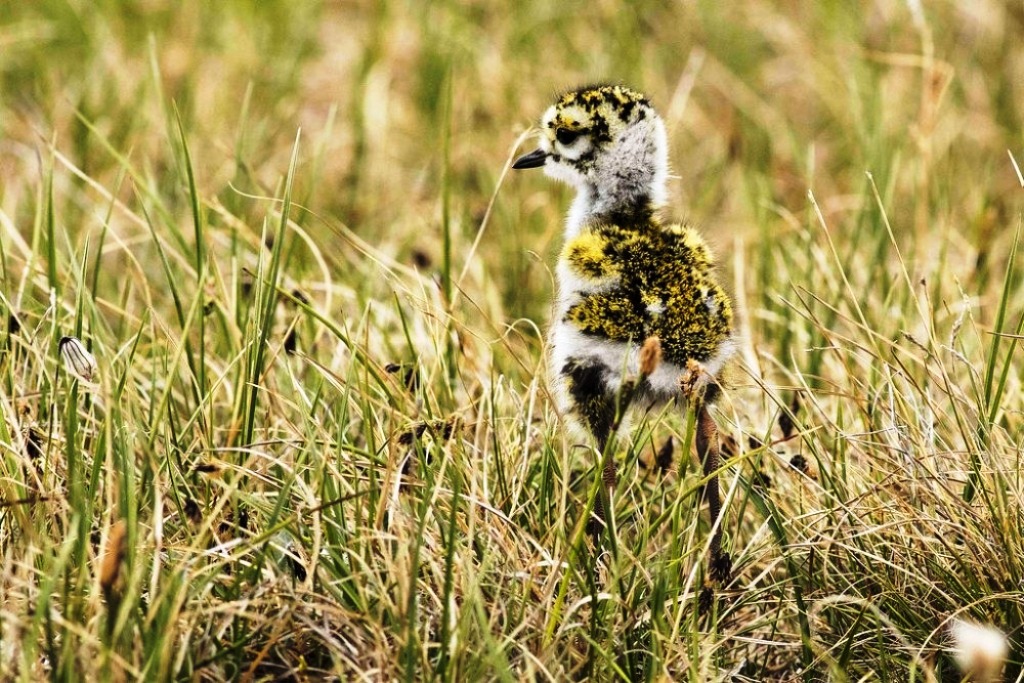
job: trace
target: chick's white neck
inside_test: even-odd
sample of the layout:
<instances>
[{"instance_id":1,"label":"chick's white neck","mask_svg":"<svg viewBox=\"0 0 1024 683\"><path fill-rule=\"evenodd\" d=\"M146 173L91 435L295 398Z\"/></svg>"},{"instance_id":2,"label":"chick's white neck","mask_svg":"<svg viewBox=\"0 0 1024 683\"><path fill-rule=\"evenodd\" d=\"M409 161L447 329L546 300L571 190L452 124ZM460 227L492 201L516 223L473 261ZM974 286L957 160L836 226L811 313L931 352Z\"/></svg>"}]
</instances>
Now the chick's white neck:
<instances>
[{"instance_id":1,"label":"chick's white neck","mask_svg":"<svg viewBox=\"0 0 1024 683\"><path fill-rule=\"evenodd\" d=\"M577 194L571 206L566 223L566 239L571 239L578 234L589 224L602 217L617 213L626 213L639 207L645 206L656 209L664 205L666 200L667 158L667 145L664 127L660 119L654 119L650 126L624 134L613 149L608 152L591 173L575 182Z\"/></svg>"},{"instance_id":2,"label":"chick's white neck","mask_svg":"<svg viewBox=\"0 0 1024 683\"><path fill-rule=\"evenodd\" d=\"M569 240L576 236L589 225L606 216L627 211L628 209L646 204L654 210L664 206L666 193L664 179L658 187L653 185L642 192L633 192L623 195L599 194L593 185L578 186L576 196L570 207L566 221L565 239Z\"/></svg>"}]
</instances>

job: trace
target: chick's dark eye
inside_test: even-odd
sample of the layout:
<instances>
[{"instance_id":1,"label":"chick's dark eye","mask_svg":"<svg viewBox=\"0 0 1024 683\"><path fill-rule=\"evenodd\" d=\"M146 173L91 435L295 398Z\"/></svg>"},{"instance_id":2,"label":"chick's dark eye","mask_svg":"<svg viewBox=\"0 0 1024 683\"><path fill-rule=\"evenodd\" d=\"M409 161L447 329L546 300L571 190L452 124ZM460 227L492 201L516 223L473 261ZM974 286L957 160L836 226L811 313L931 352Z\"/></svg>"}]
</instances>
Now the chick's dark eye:
<instances>
[{"instance_id":1,"label":"chick's dark eye","mask_svg":"<svg viewBox=\"0 0 1024 683\"><path fill-rule=\"evenodd\" d=\"M556 131L556 138L558 142L564 145L568 145L574 142L580 135L579 131L575 131L563 128L561 128Z\"/></svg>"}]
</instances>

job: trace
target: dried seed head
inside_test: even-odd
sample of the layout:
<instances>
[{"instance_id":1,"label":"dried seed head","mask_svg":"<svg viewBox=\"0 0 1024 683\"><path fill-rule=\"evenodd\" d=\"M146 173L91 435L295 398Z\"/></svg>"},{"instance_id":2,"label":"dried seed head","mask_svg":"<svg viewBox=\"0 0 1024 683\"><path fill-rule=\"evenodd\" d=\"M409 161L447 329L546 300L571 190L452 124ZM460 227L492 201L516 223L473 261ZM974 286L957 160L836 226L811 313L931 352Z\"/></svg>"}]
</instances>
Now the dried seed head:
<instances>
[{"instance_id":1,"label":"dried seed head","mask_svg":"<svg viewBox=\"0 0 1024 683\"><path fill-rule=\"evenodd\" d=\"M992 683L1001 679L1001 674L1008 652L1008 644L1006 635L994 626L980 624L960 619L954 619L949 628L952 644L951 653L968 680L980 683Z\"/></svg>"},{"instance_id":2,"label":"dried seed head","mask_svg":"<svg viewBox=\"0 0 1024 683\"><path fill-rule=\"evenodd\" d=\"M811 479L817 480L818 473L817 466L806 458L801 454L797 454L791 457L789 465Z\"/></svg>"},{"instance_id":3,"label":"dried seed head","mask_svg":"<svg viewBox=\"0 0 1024 683\"><path fill-rule=\"evenodd\" d=\"M255 289L255 275L247 268L243 268L239 278L239 288L242 299L249 300L252 296Z\"/></svg>"},{"instance_id":4,"label":"dried seed head","mask_svg":"<svg viewBox=\"0 0 1024 683\"><path fill-rule=\"evenodd\" d=\"M58 348L66 369L71 374L85 381L91 381L98 370L95 358L86 348L79 338L67 335L59 340Z\"/></svg>"},{"instance_id":5,"label":"dried seed head","mask_svg":"<svg viewBox=\"0 0 1024 683\"><path fill-rule=\"evenodd\" d=\"M679 387L684 397L691 402L697 402L703 398L703 394L708 382L708 378L702 365L697 360L689 359L686 364L685 370L679 379Z\"/></svg>"},{"instance_id":6,"label":"dried seed head","mask_svg":"<svg viewBox=\"0 0 1024 683\"><path fill-rule=\"evenodd\" d=\"M289 355L295 355L298 347L298 336L294 327L290 327L284 338L283 345L284 351Z\"/></svg>"},{"instance_id":7,"label":"dried seed head","mask_svg":"<svg viewBox=\"0 0 1024 683\"><path fill-rule=\"evenodd\" d=\"M24 439L26 455L32 460L38 460L45 452L44 441L46 438L46 434L34 425L30 425L25 430Z\"/></svg>"},{"instance_id":8,"label":"dried seed head","mask_svg":"<svg viewBox=\"0 0 1024 683\"><path fill-rule=\"evenodd\" d=\"M387 373L400 378L405 387L411 392L417 391L419 384L419 376L416 363L388 363L384 368Z\"/></svg>"},{"instance_id":9,"label":"dried seed head","mask_svg":"<svg viewBox=\"0 0 1024 683\"><path fill-rule=\"evenodd\" d=\"M662 350L660 340L657 336L651 336L646 339L639 352L639 369L641 377L648 377L653 374L660 364L662 359Z\"/></svg>"},{"instance_id":10,"label":"dried seed head","mask_svg":"<svg viewBox=\"0 0 1024 683\"><path fill-rule=\"evenodd\" d=\"M795 418L799 415L801 408L800 397L798 393L794 393L790 403L788 412L784 410L780 412L778 419L778 424L781 432L784 439L788 439L793 435L796 425Z\"/></svg>"},{"instance_id":11,"label":"dried seed head","mask_svg":"<svg viewBox=\"0 0 1024 683\"><path fill-rule=\"evenodd\" d=\"M100 566L99 577L100 585L105 595L109 597L113 594L121 574L121 566L127 552L127 528L124 520L119 520L112 526L106 544L105 553Z\"/></svg>"},{"instance_id":12,"label":"dried seed head","mask_svg":"<svg viewBox=\"0 0 1024 683\"><path fill-rule=\"evenodd\" d=\"M291 534L283 530L272 536L271 545L279 565L293 575L298 581L303 582L307 576L304 553Z\"/></svg>"},{"instance_id":13,"label":"dried seed head","mask_svg":"<svg viewBox=\"0 0 1024 683\"><path fill-rule=\"evenodd\" d=\"M202 522L202 514L198 503L193 498L188 498L185 502L183 509L184 514L187 516L192 523L197 525Z\"/></svg>"}]
</instances>

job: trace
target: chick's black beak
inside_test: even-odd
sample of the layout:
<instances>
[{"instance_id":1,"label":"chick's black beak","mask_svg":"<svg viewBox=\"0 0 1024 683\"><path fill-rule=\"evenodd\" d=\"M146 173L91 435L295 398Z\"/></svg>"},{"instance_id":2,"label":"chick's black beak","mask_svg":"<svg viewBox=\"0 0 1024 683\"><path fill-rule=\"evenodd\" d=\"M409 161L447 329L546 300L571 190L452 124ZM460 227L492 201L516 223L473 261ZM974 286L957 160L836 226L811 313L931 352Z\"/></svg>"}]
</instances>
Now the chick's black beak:
<instances>
[{"instance_id":1,"label":"chick's black beak","mask_svg":"<svg viewBox=\"0 0 1024 683\"><path fill-rule=\"evenodd\" d=\"M529 153L518 158L512 165L512 169L526 169L540 167L544 165L548 154L542 149L537 149Z\"/></svg>"}]
</instances>

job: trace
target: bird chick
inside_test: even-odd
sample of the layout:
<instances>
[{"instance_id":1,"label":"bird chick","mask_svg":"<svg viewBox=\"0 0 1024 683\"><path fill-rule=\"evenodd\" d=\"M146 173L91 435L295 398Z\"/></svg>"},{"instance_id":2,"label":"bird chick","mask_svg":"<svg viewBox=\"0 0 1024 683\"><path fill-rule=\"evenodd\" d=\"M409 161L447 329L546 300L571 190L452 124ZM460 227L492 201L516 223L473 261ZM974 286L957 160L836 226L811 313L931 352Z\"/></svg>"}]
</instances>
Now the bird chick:
<instances>
[{"instance_id":1,"label":"bird chick","mask_svg":"<svg viewBox=\"0 0 1024 683\"><path fill-rule=\"evenodd\" d=\"M541 118L538 149L515 160L513 169L543 168L546 175L572 185L577 192L565 223L565 243L556 267L558 289L549 336L554 394L561 410L593 436L603 461L604 490L594 507L602 527L614 523L612 497L618 477L613 450L609 446L625 423L626 411L675 401L696 411L696 443L708 481L703 492L716 530L711 541L711 577L724 581L732 570L729 556L721 550L721 500L716 473L720 465L716 427L708 408L720 392L717 377L734 353L731 301L713 276L712 254L698 233L686 225L663 221L658 212L665 203L668 166L665 126L645 96L621 86L594 86L562 94ZM660 348L657 363L641 362L641 349L654 337Z\"/></svg>"}]
</instances>

